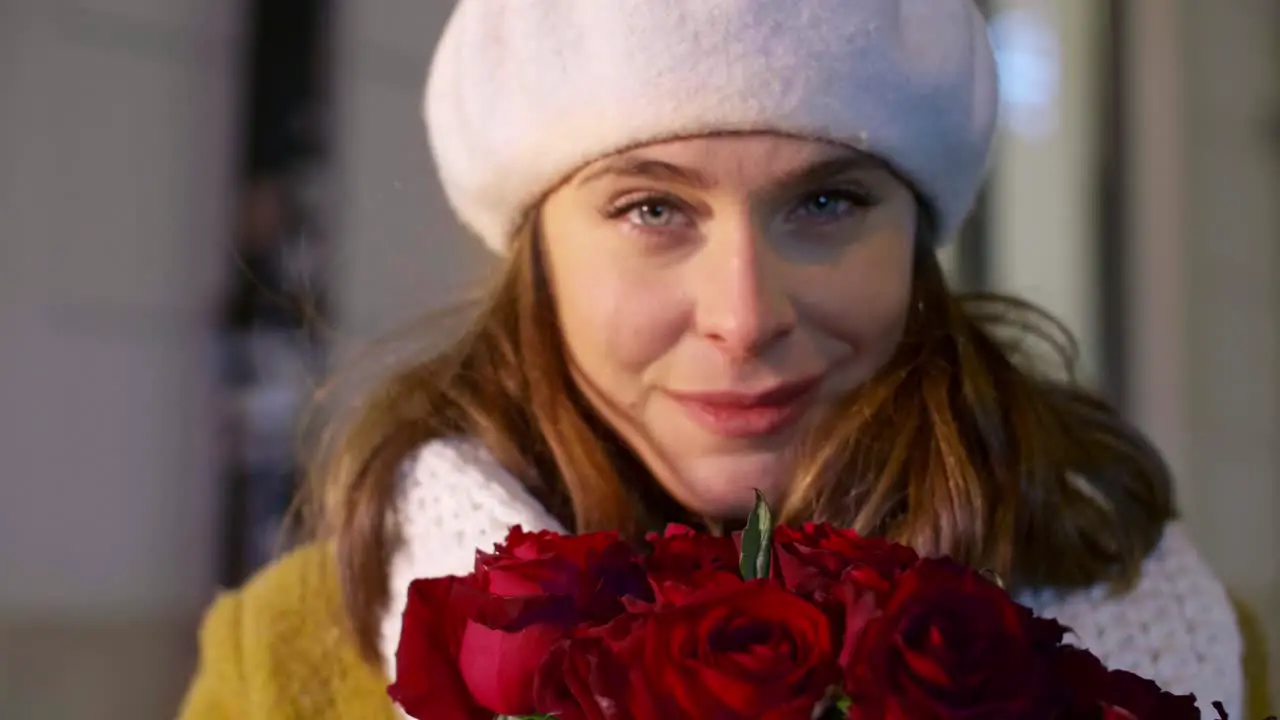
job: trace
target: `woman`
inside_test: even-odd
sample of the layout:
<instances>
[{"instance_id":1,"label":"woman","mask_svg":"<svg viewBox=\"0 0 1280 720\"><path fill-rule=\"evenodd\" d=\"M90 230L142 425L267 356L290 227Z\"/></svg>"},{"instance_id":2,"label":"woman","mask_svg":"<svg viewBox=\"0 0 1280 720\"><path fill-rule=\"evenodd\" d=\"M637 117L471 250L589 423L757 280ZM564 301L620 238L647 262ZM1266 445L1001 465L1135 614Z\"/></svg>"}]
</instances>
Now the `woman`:
<instances>
[{"instance_id":1,"label":"woman","mask_svg":"<svg viewBox=\"0 0 1280 720\"><path fill-rule=\"evenodd\" d=\"M217 602L205 623L202 669L189 696L186 717L395 717L383 694L408 583L416 577L463 573L513 525L582 531L616 529L633 536L673 519L717 529L743 518L759 487L788 520L829 520L999 571L1034 609L1064 620L1105 661L1239 711L1240 641L1228 600L1175 521L1168 471L1149 445L1113 411L1036 363L1026 341L1053 337L1033 310L1008 300L955 298L946 287L933 250L957 231L979 188L991 141L996 105L994 65L982 17L969 0L710 1L461 0L439 46L427 85L426 123L445 190L462 221L507 261L504 274L465 336L442 353L405 363L331 432L316 465L321 534L318 541Z\"/></svg>"}]
</instances>

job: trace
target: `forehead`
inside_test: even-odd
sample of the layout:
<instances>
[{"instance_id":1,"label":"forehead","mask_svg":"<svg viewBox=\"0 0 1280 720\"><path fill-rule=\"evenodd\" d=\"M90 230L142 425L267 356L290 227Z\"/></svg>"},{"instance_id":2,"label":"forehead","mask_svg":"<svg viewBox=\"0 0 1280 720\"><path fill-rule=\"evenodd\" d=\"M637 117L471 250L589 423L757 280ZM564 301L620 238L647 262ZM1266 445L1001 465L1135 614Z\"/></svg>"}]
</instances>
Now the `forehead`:
<instances>
[{"instance_id":1,"label":"forehead","mask_svg":"<svg viewBox=\"0 0 1280 720\"><path fill-rule=\"evenodd\" d=\"M609 179L647 176L692 185L714 186L729 184L755 185L796 178L811 171L833 174L860 170L887 171L884 163L875 157L844 145L823 141L764 133L715 135L671 140L649 144L597 160L579 171L570 182L582 185Z\"/></svg>"}]
</instances>

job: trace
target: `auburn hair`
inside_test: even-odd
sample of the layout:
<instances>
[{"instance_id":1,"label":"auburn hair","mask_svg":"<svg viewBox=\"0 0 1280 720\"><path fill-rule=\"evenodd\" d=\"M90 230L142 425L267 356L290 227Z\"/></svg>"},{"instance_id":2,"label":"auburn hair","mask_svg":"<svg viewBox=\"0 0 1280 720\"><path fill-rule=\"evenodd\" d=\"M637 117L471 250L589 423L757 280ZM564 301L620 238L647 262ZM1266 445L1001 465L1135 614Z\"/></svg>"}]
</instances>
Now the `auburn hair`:
<instances>
[{"instance_id":1,"label":"auburn hair","mask_svg":"<svg viewBox=\"0 0 1280 720\"><path fill-rule=\"evenodd\" d=\"M777 512L783 522L824 521L905 543L924 553L946 553L969 565L996 571L1014 588L1076 588L1107 581L1121 586L1133 580L1174 512L1169 472L1157 451L1111 407L1075 383L1075 343L1062 325L1027 302L990 294L958 295L949 290L932 246L922 242L915 258L912 306L903 339L889 363L834 408L800 446L796 481ZM318 414L322 429L308 466L307 516L314 536L334 549L347 621L363 654L376 662L379 620L388 600L388 564L400 540L393 513L400 465L417 447L437 437L465 436L477 439L554 515L575 531L615 530L634 538L668 520L692 521L658 486L634 452L596 415L572 381L539 248L536 219L518 232L496 285L444 350L393 352L386 346L371 347L368 358L383 365L378 383L345 393L343 378L319 396L321 410L329 399L342 412Z\"/></svg>"}]
</instances>

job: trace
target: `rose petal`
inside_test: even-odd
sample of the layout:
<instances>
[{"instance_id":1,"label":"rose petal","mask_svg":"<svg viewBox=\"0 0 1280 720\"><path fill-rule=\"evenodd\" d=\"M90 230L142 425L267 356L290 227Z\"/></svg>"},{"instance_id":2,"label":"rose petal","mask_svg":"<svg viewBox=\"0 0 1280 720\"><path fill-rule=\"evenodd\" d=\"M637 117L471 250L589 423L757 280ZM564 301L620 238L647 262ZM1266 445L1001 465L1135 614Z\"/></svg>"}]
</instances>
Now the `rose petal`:
<instances>
[{"instance_id":1,"label":"rose petal","mask_svg":"<svg viewBox=\"0 0 1280 720\"><path fill-rule=\"evenodd\" d=\"M582 569L564 558L533 558L535 559L496 560L487 566L488 591L496 595L516 596L549 593L572 595L576 593Z\"/></svg>"},{"instance_id":2,"label":"rose petal","mask_svg":"<svg viewBox=\"0 0 1280 720\"><path fill-rule=\"evenodd\" d=\"M550 595L515 597L504 597L491 594L477 588L465 588L456 591L458 604L462 606L467 620L491 629L509 632L516 632L535 625L543 624L568 627L574 624L577 618L574 598L562 595Z\"/></svg>"},{"instance_id":3,"label":"rose petal","mask_svg":"<svg viewBox=\"0 0 1280 720\"><path fill-rule=\"evenodd\" d=\"M460 590L467 589L467 579L449 577L415 581L410 586L396 654L395 680L388 688L388 694L406 713L415 718L441 718L445 720L485 720L492 715L478 705L467 688L456 666L466 621L456 600Z\"/></svg>"},{"instance_id":4,"label":"rose petal","mask_svg":"<svg viewBox=\"0 0 1280 720\"><path fill-rule=\"evenodd\" d=\"M667 593L667 602L641 616L631 616L626 635L614 636L609 643L632 670L627 695L628 711L642 707L636 718L689 718L806 720L838 676L829 622L822 611L770 581L743 582L739 577L736 584L700 589L683 588Z\"/></svg>"},{"instance_id":5,"label":"rose petal","mask_svg":"<svg viewBox=\"0 0 1280 720\"><path fill-rule=\"evenodd\" d=\"M518 716L534 713L533 697L534 681L539 667L549 651L563 636L563 631L558 628L538 625L513 633L494 630L473 623L469 625L463 635L459 657L459 670L468 688L479 704L496 713L506 716Z\"/></svg>"},{"instance_id":6,"label":"rose petal","mask_svg":"<svg viewBox=\"0 0 1280 720\"><path fill-rule=\"evenodd\" d=\"M1052 664L1056 647L1044 644L1059 627L1038 625L1029 611L1013 602L1004 591L979 577L976 573L946 560L924 560L900 577L878 616L865 625L858 646L846 664L846 690L853 700L852 718L918 717L955 718L1026 718L1055 717L1071 697Z\"/></svg>"}]
</instances>

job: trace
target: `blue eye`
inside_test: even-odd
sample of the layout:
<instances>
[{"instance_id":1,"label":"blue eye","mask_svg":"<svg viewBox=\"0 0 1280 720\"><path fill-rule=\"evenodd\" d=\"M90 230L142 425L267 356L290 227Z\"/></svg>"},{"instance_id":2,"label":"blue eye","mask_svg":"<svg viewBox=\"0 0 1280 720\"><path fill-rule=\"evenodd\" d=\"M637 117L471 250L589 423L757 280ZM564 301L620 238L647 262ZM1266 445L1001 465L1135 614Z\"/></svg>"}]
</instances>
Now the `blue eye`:
<instances>
[{"instance_id":1,"label":"blue eye","mask_svg":"<svg viewBox=\"0 0 1280 720\"><path fill-rule=\"evenodd\" d=\"M658 201L647 201L628 208L626 212L627 219L637 225L652 227L666 227L673 223L677 211L669 204Z\"/></svg>"},{"instance_id":2,"label":"blue eye","mask_svg":"<svg viewBox=\"0 0 1280 720\"><path fill-rule=\"evenodd\" d=\"M640 230L665 231L674 226L690 223L686 207L679 200L663 195L651 194L647 196L635 197L618 202L602 211L603 216L611 220L620 220Z\"/></svg>"},{"instance_id":3,"label":"blue eye","mask_svg":"<svg viewBox=\"0 0 1280 720\"><path fill-rule=\"evenodd\" d=\"M807 197L796 210L802 215L822 219L839 218L856 208L859 204L845 193L829 192L820 192Z\"/></svg>"},{"instance_id":4,"label":"blue eye","mask_svg":"<svg viewBox=\"0 0 1280 720\"><path fill-rule=\"evenodd\" d=\"M817 222L830 222L839 221L854 216L860 211L878 205L878 200L865 191L858 189L840 189L813 192L802 198L798 204L789 214L792 219Z\"/></svg>"}]
</instances>

